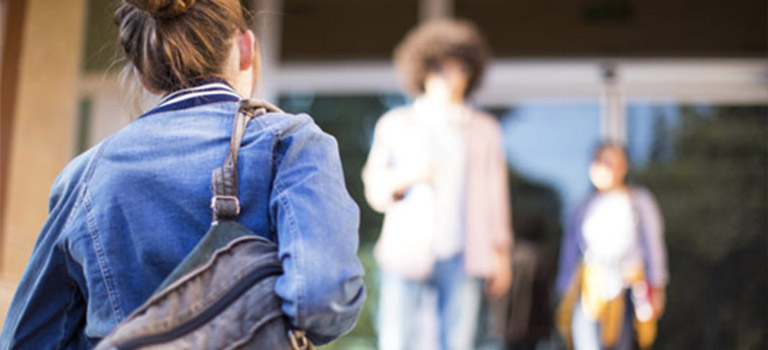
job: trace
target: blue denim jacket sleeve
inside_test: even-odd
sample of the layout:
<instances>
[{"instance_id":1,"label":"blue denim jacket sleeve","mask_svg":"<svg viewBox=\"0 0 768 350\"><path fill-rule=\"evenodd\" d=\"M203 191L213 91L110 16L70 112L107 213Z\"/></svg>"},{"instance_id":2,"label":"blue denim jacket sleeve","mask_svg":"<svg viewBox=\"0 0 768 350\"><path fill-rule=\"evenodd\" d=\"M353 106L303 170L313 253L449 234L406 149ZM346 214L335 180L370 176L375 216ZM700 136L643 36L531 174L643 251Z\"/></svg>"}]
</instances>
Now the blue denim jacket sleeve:
<instances>
[{"instance_id":1,"label":"blue denim jacket sleeve","mask_svg":"<svg viewBox=\"0 0 768 350\"><path fill-rule=\"evenodd\" d=\"M79 177L90 157L90 152L75 159L56 180L52 188L49 203L49 217L40 233L27 268L20 282L8 311L0 340L0 349L80 349L92 347L89 340L81 332L86 313L85 297L82 292L82 285L84 278L81 267L71 257L68 252L68 242L64 233L74 225L85 223L76 217L84 213L77 210L76 200L67 197L77 196L79 192Z\"/></svg>"},{"instance_id":2,"label":"blue denim jacket sleeve","mask_svg":"<svg viewBox=\"0 0 768 350\"><path fill-rule=\"evenodd\" d=\"M179 246L193 247L208 225L209 178L211 169L219 165L228 146L231 123L224 117L233 115L236 103L219 103L170 112L167 116L156 115L139 119L99 146L74 159L55 182L50 198L50 211L8 312L0 341L0 349L89 349L147 297L164 277L189 252ZM365 298L362 267L357 256L359 220L359 210L346 191L336 141L324 133L305 115L269 114L256 119L262 128L251 126L252 134L243 150L242 164L264 168L245 170L240 180L243 200L250 205L250 215L242 218L254 231L269 230L275 234L285 272L274 288L283 301L283 310L295 326L307 330L311 340L319 344L326 343L349 331L354 325ZM171 233L173 244L158 245L155 232ZM158 191L169 193L156 202L132 205L143 198L153 198ZM177 167L159 166L160 161L188 165L180 175ZM148 135L159 141L150 145L140 141ZM122 201L124 191L132 191L130 202ZM172 178L176 181L156 182L158 178ZM197 204L186 207L190 198ZM183 190L172 191L184 183Z\"/></svg>"},{"instance_id":3,"label":"blue denim jacket sleeve","mask_svg":"<svg viewBox=\"0 0 768 350\"><path fill-rule=\"evenodd\" d=\"M276 129L275 172L274 188L270 200L272 220L277 228L279 251L285 273L277 281L276 292L283 300L283 309L295 326L305 330L312 341L318 344L330 342L353 328L365 298L365 288L362 278L364 271L357 256L359 220L359 209L346 191L336 140L323 132L314 124L308 115L283 116ZM266 121L274 120L267 116Z\"/></svg>"}]
</instances>

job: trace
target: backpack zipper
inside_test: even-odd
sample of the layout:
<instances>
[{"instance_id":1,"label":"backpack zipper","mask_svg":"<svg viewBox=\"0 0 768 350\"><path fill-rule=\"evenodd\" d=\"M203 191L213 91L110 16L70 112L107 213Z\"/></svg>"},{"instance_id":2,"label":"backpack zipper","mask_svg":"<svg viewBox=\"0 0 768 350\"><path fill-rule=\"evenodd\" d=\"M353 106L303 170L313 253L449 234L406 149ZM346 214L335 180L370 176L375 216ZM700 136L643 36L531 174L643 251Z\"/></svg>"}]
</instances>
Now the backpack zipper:
<instances>
[{"instance_id":1,"label":"backpack zipper","mask_svg":"<svg viewBox=\"0 0 768 350\"><path fill-rule=\"evenodd\" d=\"M283 269L279 266L272 265L259 268L248 274L229 291L213 304L200 314L176 327L168 331L163 333L144 336L132 339L115 346L116 350L133 350L145 346L163 343L179 338L195 330L217 316L240 296L250 289L254 284L265 278L272 276L281 274Z\"/></svg>"}]
</instances>

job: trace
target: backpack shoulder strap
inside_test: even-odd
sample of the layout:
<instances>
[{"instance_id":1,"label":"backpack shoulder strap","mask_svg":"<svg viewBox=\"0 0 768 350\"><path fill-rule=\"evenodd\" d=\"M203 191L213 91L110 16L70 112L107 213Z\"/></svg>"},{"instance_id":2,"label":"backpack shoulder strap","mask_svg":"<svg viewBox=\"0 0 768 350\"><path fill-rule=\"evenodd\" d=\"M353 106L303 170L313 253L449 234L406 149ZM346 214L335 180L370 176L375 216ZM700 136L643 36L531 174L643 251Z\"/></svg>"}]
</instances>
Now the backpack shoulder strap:
<instances>
[{"instance_id":1,"label":"backpack shoulder strap","mask_svg":"<svg viewBox=\"0 0 768 350\"><path fill-rule=\"evenodd\" d=\"M270 112L276 112L280 113L284 112L277 107L265 101L250 99L244 99L239 102L239 107L235 115L230 143L229 150L224 162L223 166L214 170L212 176L212 189L211 208L214 221L221 219L235 219L239 214L241 209L238 197L238 181L237 162L239 150L243 139L247 124L253 119Z\"/></svg>"}]
</instances>

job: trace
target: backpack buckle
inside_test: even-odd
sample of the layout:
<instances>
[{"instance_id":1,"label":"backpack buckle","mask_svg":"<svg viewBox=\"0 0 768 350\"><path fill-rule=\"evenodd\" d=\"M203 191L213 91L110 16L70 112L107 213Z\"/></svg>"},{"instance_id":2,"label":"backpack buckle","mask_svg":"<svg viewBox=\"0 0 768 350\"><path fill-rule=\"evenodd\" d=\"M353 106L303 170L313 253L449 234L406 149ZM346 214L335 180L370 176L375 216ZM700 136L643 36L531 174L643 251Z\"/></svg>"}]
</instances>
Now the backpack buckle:
<instances>
[{"instance_id":1,"label":"backpack buckle","mask_svg":"<svg viewBox=\"0 0 768 350\"><path fill-rule=\"evenodd\" d=\"M239 200L236 196L224 195L215 195L211 198L211 202L210 206L212 210L215 217L235 217L239 215L241 208ZM234 202L234 208L219 202L220 201L230 201ZM235 209L233 214L232 209Z\"/></svg>"},{"instance_id":2,"label":"backpack buckle","mask_svg":"<svg viewBox=\"0 0 768 350\"><path fill-rule=\"evenodd\" d=\"M314 348L311 343L308 339L305 331L299 330L289 330L288 333L292 349L295 350L313 350Z\"/></svg>"}]
</instances>

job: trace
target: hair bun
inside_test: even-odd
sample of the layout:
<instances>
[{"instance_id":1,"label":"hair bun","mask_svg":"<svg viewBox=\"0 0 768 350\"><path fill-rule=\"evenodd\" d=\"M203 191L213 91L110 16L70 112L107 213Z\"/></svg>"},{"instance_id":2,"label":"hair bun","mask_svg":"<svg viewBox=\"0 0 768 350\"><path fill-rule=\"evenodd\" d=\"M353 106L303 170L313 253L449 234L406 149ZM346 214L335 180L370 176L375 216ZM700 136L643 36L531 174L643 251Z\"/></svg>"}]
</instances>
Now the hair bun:
<instances>
[{"instance_id":1,"label":"hair bun","mask_svg":"<svg viewBox=\"0 0 768 350\"><path fill-rule=\"evenodd\" d=\"M124 0L138 9L147 13L156 18L172 18L184 14L194 4L196 0Z\"/></svg>"}]
</instances>

